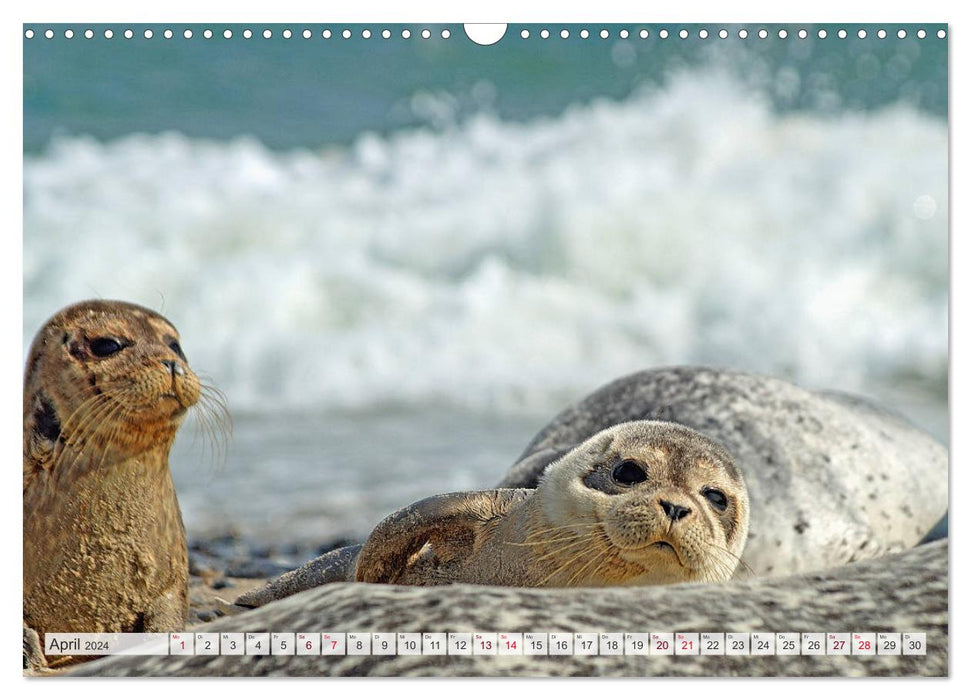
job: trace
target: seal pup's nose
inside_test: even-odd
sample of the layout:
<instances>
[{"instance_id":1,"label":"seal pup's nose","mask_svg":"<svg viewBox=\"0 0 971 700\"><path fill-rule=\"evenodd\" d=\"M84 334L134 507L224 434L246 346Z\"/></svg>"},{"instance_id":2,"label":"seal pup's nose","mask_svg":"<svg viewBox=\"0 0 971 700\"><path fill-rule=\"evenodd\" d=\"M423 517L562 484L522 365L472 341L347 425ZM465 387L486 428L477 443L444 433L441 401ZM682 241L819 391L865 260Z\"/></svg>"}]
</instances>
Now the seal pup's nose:
<instances>
[{"instance_id":1,"label":"seal pup's nose","mask_svg":"<svg viewBox=\"0 0 971 700\"><path fill-rule=\"evenodd\" d=\"M177 362L173 360L161 360L161 363L168 368L173 377L178 376L185 376L185 371L181 365Z\"/></svg>"},{"instance_id":2,"label":"seal pup's nose","mask_svg":"<svg viewBox=\"0 0 971 700\"><path fill-rule=\"evenodd\" d=\"M690 508L684 506L673 504L660 498L659 503L666 514L672 521L676 521L685 517L691 512Z\"/></svg>"}]
</instances>

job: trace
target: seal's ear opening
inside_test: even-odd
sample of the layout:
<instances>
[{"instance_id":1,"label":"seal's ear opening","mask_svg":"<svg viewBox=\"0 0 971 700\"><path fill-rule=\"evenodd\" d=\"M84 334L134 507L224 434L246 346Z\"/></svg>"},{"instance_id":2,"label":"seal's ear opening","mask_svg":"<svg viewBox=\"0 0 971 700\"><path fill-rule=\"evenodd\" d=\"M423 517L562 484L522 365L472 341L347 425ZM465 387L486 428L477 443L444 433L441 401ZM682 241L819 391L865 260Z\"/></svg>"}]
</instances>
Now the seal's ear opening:
<instances>
[{"instance_id":1,"label":"seal's ear opening","mask_svg":"<svg viewBox=\"0 0 971 700\"><path fill-rule=\"evenodd\" d=\"M428 545L438 560L452 562L468 557L472 552L477 533L482 525L506 514L512 506L528 498L532 491L525 489L497 489L488 491L453 493L433 496L406 507L390 515L377 526L364 544L358 557L355 577L357 581L376 583L396 583L421 551Z\"/></svg>"}]
</instances>

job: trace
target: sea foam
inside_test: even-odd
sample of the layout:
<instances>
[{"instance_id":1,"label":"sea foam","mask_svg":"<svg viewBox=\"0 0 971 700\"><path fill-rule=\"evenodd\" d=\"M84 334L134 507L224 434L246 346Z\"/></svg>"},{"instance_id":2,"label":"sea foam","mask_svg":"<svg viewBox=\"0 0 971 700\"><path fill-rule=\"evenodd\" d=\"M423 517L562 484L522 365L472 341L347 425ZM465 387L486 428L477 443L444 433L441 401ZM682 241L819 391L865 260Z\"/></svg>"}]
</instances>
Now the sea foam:
<instances>
[{"instance_id":1,"label":"sea foam","mask_svg":"<svg viewBox=\"0 0 971 700\"><path fill-rule=\"evenodd\" d=\"M248 137L228 142L194 140L177 133L131 135L106 144L81 136L61 136L24 164L24 343L61 306L88 297L121 298L159 309L180 328L189 359L227 392L232 409L365 409L390 404L446 404L481 410L552 410L618 375L655 365L701 363L783 375L812 386L869 391L907 380L945 392L947 367L947 125L904 104L867 113L777 112L761 94L712 69L676 75L661 89L574 106L559 115L516 124L483 113L451 125L361 136L348 146L277 152Z\"/></svg>"}]
</instances>

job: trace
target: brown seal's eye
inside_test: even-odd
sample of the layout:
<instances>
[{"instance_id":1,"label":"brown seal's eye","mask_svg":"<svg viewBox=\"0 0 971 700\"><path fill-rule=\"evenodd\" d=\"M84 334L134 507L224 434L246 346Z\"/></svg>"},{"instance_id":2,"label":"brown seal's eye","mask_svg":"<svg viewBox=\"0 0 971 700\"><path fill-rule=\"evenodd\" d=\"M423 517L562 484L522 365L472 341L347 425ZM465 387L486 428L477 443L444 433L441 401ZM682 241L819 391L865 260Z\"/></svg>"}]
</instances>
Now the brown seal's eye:
<instances>
[{"instance_id":1,"label":"brown seal's eye","mask_svg":"<svg viewBox=\"0 0 971 700\"><path fill-rule=\"evenodd\" d=\"M114 338L105 337L95 339L90 342L89 347L92 354L97 357L107 357L115 354L123 349L123 344Z\"/></svg>"},{"instance_id":2,"label":"brown seal's eye","mask_svg":"<svg viewBox=\"0 0 971 700\"><path fill-rule=\"evenodd\" d=\"M724 511L727 507L728 503L727 498L723 492L719 490L711 488L703 490L702 494L717 510Z\"/></svg>"},{"instance_id":3,"label":"brown seal's eye","mask_svg":"<svg viewBox=\"0 0 971 700\"><path fill-rule=\"evenodd\" d=\"M184 353L178 341L173 341L169 344L169 348L179 356L182 360L186 360Z\"/></svg>"},{"instance_id":4,"label":"brown seal's eye","mask_svg":"<svg viewBox=\"0 0 971 700\"><path fill-rule=\"evenodd\" d=\"M615 466L612 472L612 479L621 485L630 486L644 481L648 478L643 466L632 460L623 460Z\"/></svg>"}]
</instances>

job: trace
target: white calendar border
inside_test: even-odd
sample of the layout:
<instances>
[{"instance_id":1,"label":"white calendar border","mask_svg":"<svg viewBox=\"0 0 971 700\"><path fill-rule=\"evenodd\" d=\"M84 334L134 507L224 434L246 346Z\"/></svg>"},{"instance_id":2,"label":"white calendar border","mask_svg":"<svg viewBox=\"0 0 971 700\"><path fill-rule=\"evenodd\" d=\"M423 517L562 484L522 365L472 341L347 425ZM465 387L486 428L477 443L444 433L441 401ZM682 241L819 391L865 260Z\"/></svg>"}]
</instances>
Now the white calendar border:
<instances>
[{"instance_id":1,"label":"white calendar border","mask_svg":"<svg viewBox=\"0 0 971 700\"><path fill-rule=\"evenodd\" d=\"M971 110L966 87L962 92L953 76L971 76L970 51L962 46L971 32L953 3L942 0L866 2L862 0L821 0L794 10L789 5L763 0L735 0L730 3L700 0L690 3L671 3L663 7L630 1L600 0L588 6L541 0L527 4L513 0L497 0L475 7L437 1L394 4L389 1L324 6L305 0L277 0L256 12L236 9L227 14L224 4L199 0L175 0L154 6L125 4L117 0L88 0L82 9L64 0L52 0L41 5L15 5L4 10L4 29L28 21L97 18L99 22L121 19L134 22L167 21L232 21L284 21L299 20L354 21L490 21L607 22L616 21L741 22L758 21L785 23L801 20L823 22L863 22L960 21L961 37L950 44L952 68L950 103L953 117L959 114L965 119L959 131L952 122L953 148L961 151L951 165L951 193L969 190L968 114ZM22 250L7 243L0 251L6 308L2 320L17 323L6 315L18 316L22 307ZM408 687L434 698L461 692L466 700L493 699L497 686L454 679L409 679ZM952 296L949 307L968 308L968 282L969 256L970 243L952 235ZM815 699L820 691L859 689L868 679L832 679L824 685L785 679L787 700ZM3 40L5 94L21 93L22 57L20 42ZM970 372L961 370L968 361L969 336L966 323L950 326L950 342L965 353L951 363L950 378L955 388ZM11 118L3 153L7 167L20 169L22 149L22 111ZM8 455L21 440L19 408L9 399L4 405L0 429ZM4 493L9 500L3 512L7 537L19 536L21 525L16 516L22 509L20 492L9 484ZM11 230L22 230L22 187L9 186L2 192ZM31 698L62 698L76 681L64 678L54 683L31 682ZM779 685L750 679L733 679L749 698L778 697ZM142 686L96 679L85 679L85 686L104 694L142 692ZM967 424L969 399L966 391L950 392L952 425ZM709 693L712 684L706 679L649 679L651 683L677 682L679 688ZM949 198L951 232L965 230L966 207ZM964 629L967 608L956 595L950 605L950 628ZM968 581L966 556L956 547L950 553L953 578ZM8 371L0 378L2 395L12 397L22 391L20 376ZM950 659L967 657L964 634L949 637ZM967 454L968 436L952 430L950 449L961 457ZM20 366L22 359L13 342L2 347L6 367ZM6 599L17 599L22 578L11 576L4 579ZM212 680L185 679L178 685L211 693ZM501 688L535 692L535 681L508 680ZM934 684L935 699L955 695L956 684ZM958 484L967 478L954 469L950 485L951 493L960 492ZM13 629L15 614L13 605L7 607L7 629ZM609 690L637 681L611 680ZM952 534L957 524L964 533L963 518L948 523ZM592 691L596 678L582 687L586 693ZM287 680L289 687L313 680ZM260 679L265 683L283 683L282 679ZM342 679L327 679L331 682L355 682ZM14 566L23 567L19 556ZM152 686L159 681L142 680Z\"/></svg>"}]
</instances>

